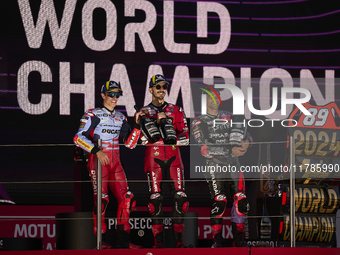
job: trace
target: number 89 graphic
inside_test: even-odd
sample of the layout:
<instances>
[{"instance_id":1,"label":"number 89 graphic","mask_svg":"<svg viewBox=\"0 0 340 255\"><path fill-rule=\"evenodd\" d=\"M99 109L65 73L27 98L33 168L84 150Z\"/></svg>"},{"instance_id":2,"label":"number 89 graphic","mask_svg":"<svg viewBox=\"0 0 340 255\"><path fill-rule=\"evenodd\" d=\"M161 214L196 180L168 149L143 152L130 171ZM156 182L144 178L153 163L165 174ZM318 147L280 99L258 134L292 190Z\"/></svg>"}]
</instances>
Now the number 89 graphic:
<instances>
[{"instance_id":1,"label":"number 89 graphic","mask_svg":"<svg viewBox=\"0 0 340 255\"><path fill-rule=\"evenodd\" d=\"M308 110L311 114L312 115L307 115L303 120L303 124L306 126L317 126L321 127L324 126L327 120L329 113L329 109L325 108L321 108L318 112L318 109L316 108L309 108ZM319 119L317 120L316 121L316 116Z\"/></svg>"}]
</instances>

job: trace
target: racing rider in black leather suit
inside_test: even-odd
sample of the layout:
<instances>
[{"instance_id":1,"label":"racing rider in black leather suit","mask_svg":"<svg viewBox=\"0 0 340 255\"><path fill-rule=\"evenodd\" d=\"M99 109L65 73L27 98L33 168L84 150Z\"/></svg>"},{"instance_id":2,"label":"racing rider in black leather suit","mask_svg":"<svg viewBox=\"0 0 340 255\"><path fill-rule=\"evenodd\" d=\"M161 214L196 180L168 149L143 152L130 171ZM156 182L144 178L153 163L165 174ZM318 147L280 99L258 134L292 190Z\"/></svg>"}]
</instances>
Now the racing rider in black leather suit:
<instances>
[{"instance_id":1,"label":"racing rider in black leather suit","mask_svg":"<svg viewBox=\"0 0 340 255\"><path fill-rule=\"evenodd\" d=\"M204 174L208 183L211 196L213 202L210 217L214 243L212 247L225 247L225 242L222 236L222 226L223 216L227 203L226 188L226 184L230 182L230 189L234 200L231 213L232 219L232 229L235 246L247 246L243 238L244 222L245 213L249 212L249 204L245 192L245 184L243 174L240 170L240 164L238 160L238 156L242 156L246 151L252 138L246 134L245 128L241 125L233 124L231 127L231 121L236 122L243 122L245 116L233 116L229 111L218 111L220 103L215 94L215 101L207 94L207 114L198 116L193 120L192 124L191 131L197 143L202 144L201 149L201 153L206 159L206 170L210 167L228 167L228 172L206 171ZM231 171L230 167L234 167L235 171Z\"/></svg>"}]
</instances>

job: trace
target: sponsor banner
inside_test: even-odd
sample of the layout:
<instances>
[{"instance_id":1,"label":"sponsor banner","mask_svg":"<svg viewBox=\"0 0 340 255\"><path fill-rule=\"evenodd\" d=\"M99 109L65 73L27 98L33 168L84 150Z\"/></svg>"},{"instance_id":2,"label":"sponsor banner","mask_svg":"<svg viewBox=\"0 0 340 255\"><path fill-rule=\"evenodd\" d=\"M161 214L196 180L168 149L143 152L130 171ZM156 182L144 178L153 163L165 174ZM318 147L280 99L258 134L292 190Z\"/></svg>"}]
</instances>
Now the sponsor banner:
<instances>
[{"instance_id":1,"label":"sponsor banner","mask_svg":"<svg viewBox=\"0 0 340 255\"><path fill-rule=\"evenodd\" d=\"M212 232L210 221L210 213L211 207L190 207L189 210L190 212L194 212L198 214L198 239L213 239ZM233 239L231 220L229 217L231 217L231 208L227 207L225 210L222 230L222 234L224 238L229 239ZM151 228L148 224L150 219L146 219L142 223L131 220L130 224L133 230L136 224L141 226L145 226ZM172 212L172 207L166 206L162 208L164 212ZM139 211L147 211L147 208L142 206L138 206L135 208ZM167 228L168 222L172 220L166 217L164 223L165 228Z\"/></svg>"},{"instance_id":2,"label":"sponsor banner","mask_svg":"<svg viewBox=\"0 0 340 255\"><path fill-rule=\"evenodd\" d=\"M190 211L198 213L198 239L213 239L211 226L210 221L210 212L211 208L209 207L190 207ZM233 239L231 220L229 217L231 217L231 208L227 207L223 216L224 218L222 228L222 236L226 239Z\"/></svg>"},{"instance_id":3,"label":"sponsor banner","mask_svg":"<svg viewBox=\"0 0 340 255\"><path fill-rule=\"evenodd\" d=\"M270 239L268 240L246 240L248 246L251 247L264 247L263 244L264 243L269 247L277 247L281 246L281 244L278 240Z\"/></svg>"},{"instance_id":4,"label":"sponsor banner","mask_svg":"<svg viewBox=\"0 0 340 255\"><path fill-rule=\"evenodd\" d=\"M0 232L0 238L39 238L43 239L43 250L56 250L55 238L56 234L55 213L74 212L74 206L31 206L9 205L1 205L0 216L1 225Z\"/></svg>"}]
</instances>

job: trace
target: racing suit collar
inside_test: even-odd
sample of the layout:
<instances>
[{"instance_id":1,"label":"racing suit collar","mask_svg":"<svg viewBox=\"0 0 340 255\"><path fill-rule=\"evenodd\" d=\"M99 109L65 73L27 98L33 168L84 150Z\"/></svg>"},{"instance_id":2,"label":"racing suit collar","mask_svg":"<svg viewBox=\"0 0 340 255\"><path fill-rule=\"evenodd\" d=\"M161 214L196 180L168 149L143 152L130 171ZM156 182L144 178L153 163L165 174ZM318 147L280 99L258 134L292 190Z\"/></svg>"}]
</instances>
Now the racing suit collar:
<instances>
[{"instance_id":1,"label":"racing suit collar","mask_svg":"<svg viewBox=\"0 0 340 255\"><path fill-rule=\"evenodd\" d=\"M208 113L205 114L211 118L217 118L218 117L218 113L217 115L213 115Z\"/></svg>"},{"instance_id":2,"label":"racing suit collar","mask_svg":"<svg viewBox=\"0 0 340 255\"><path fill-rule=\"evenodd\" d=\"M154 106L151 102L149 105L151 108L158 110L163 110L169 105L167 104L169 103L165 102L160 106L158 107Z\"/></svg>"},{"instance_id":3,"label":"racing suit collar","mask_svg":"<svg viewBox=\"0 0 340 255\"><path fill-rule=\"evenodd\" d=\"M114 111L111 111L104 106L102 107L104 108L102 108L105 113L106 111L109 115L113 115L115 113L115 109L112 110Z\"/></svg>"},{"instance_id":4,"label":"racing suit collar","mask_svg":"<svg viewBox=\"0 0 340 255\"><path fill-rule=\"evenodd\" d=\"M222 117L221 116L223 117L224 115L230 113L226 111L218 111L217 115L213 115L213 114L206 113L206 115L212 118ZM231 112L230 115L232 115Z\"/></svg>"}]
</instances>

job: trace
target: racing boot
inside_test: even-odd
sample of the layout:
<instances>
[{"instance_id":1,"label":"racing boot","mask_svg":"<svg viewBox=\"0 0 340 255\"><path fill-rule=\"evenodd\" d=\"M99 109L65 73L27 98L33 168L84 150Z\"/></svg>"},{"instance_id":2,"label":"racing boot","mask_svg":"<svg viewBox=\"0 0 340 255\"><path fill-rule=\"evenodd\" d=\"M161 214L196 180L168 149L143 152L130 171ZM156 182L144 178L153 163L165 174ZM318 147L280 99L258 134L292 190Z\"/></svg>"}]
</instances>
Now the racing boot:
<instances>
[{"instance_id":1,"label":"racing boot","mask_svg":"<svg viewBox=\"0 0 340 255\"><path fill-rule=\"evenodd\" d=\"M246 241L245 241L243 237L244 225L243 223L236 223L232 222L232 231L234 239L234 246L239 247L246 247L248 246Z\"/></svg>"},{"instance_id":2,"label":"racing boot","mask_svg":"<svg viewBox=\"0 0 340 255\"><path fill-rule=\"evenodd\" d=\"M118 225L117 228L117 241L116 248L125 249L139 249L142 247L134 244L129 241L129 232L126 232L124 229L124 225Z\"/></svg>"},{"instance_id":3,"label":"racing boot","mask_svg":"<svg viewBox=\"0 0 340 255\"><path fill-rule=\"evenodd\" d=\"M163 224L154 224L156 225L152 225L152 231L154 238L154 243L153 248L163 248Z\"/></svg>"},{"instance_id":4,"label":"racing boot","mask_svg":"<svg viewBox=\"0 0 340 255\"><path fill-rule=\"evenodd\" d=\"M109 241L107 233L108 232L102 234L102 249L113 249L112 245L110 243L110 239Z\"/></svg>"},{"instance_id":5,"label":"racing boot","mask_svg":"<svg viewBox=\"0 0 340 255\"><path fill-rule=\"evenodd\" d=\"M103 196L101 203L102 201L102 233L106 233L107 227L105 221L105 214L107 206L109 202L108 196L104 197ZM97 205L96 203L93 209L93 213L92 211L94 226L93 231L96 236L97 234Z\"/></svg>"},{"instance_id":6,"label":"racing boot","mask_svg":"<svg viewBox=\"0 0 340 255\"><path fill-rule=\"evenodd\" d=\"M212 230L214 243L213 244L211 248L217 248L226 247L225 242L222 235L222 226L221 224L211 225Z\"/></svg>"},{"instance_id":7,"label":"racing boot","mask_svg":"<svg viewBox=\"0 0 340 255\"><path fill-rule=\"evenodd\" d=\"M187 246L183 243L184 226L183 222L182 224L173 224L173 233L174 247L177 248L192 248L192 246L191 244Z\"/></svg>"},{"instance_id":8,"label":"racing boot","mask_svg":"<svg viewBox=\"0 0 340 255\"><path fill-rule=\"evenodd\" d=\"M102 242L102 249L113 249L113 247L109 244L105 242Z\"/></svg>"}]
</instances>

